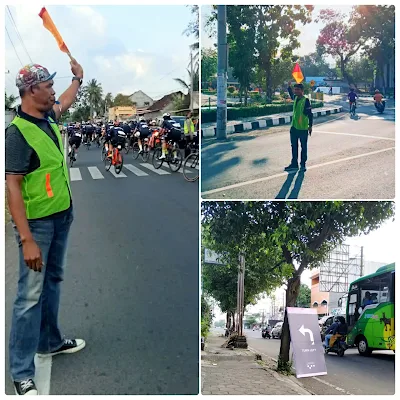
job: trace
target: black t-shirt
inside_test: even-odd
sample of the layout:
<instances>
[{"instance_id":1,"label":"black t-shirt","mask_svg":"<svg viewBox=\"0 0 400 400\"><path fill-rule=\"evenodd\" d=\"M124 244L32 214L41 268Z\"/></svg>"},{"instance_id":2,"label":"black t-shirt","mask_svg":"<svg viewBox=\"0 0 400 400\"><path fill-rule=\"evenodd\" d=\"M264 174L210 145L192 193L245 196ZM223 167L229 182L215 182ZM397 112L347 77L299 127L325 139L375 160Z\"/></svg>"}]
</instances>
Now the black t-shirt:
<instances>
[{"instance_id":1,"label":"black t-shirt","mask_svg":"<svg viewBox=\"0 0 400 400\"><path fill-rule=\"evenodd\" d=\"M10 125L6 128L5 137L5 173L11 175L26 175L33 172L40 167L40 161L36 152L28 143L16 125ZM18 116L34 124L47 134L53 141L59 150L61 151L57 137L50 124L48 119L49 117L56 122L56 116L54 110L52 110L47 114L45 118L37 118L27 114L21 110L21 106L19 106L17 112ZM69 209L40 219L43 220L56 217L61 217L69 211ZM71 199L70 209L72 206L72 197Z\"/></svg>"}]
</instances>

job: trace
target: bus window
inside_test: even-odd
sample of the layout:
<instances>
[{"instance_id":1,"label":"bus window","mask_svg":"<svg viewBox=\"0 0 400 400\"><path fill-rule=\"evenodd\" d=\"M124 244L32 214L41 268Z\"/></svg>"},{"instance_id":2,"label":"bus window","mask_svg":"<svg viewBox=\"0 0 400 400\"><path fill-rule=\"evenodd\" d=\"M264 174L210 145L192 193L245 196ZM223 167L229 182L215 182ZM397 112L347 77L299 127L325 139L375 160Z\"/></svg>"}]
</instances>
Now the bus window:
<instances>
[{"instance_id":1,"label":"bus window","mask_svg":"<svg viewBox=\"0 0 400 400\"><path fill-rule=\"evenodd\" d=\"M354 326L359 316L358 309L357 311L358 306L357 301L357 293L355 292L351 294L350 295L349 299L348 314L348 325L350 326Z\"/></svg>"}]
</instances>

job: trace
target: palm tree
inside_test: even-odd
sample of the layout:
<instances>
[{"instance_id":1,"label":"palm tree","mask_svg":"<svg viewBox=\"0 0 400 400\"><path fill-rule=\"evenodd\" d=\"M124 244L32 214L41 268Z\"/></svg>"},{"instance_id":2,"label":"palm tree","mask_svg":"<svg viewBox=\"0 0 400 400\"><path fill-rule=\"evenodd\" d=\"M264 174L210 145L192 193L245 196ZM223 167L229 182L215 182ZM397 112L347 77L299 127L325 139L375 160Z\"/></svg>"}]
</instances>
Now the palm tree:
<instances>
[{"instance_id":1,"label":"palm tree","mask_svg":"<svg viewBox=\"0 0 400 400\"><path fill-rule=\"evenodd\" d=\"M7 93L5 93L5 110L9 110L13 108L14 103L16 102L19 97L12 95L7 96Z\"/></svg>"},{"instance_id":2,"label":"palm tree","mask_svg":"<svg viewBox=\"0 0 400 400\"><path fill-rule=\"evenodd\" d=\"M98 83L96 79L91 79L88 83L85 88L87 96L87 98L90 108L90 117L93 118L94 112L95 110L99 110L101 108L102 104L102 100L103 90L100 83Z\"/></svg>"},{"instance_id":3,"label":"palm tree","mask_svg":"<svg viewBox=\"0 0 400 400\"><path fill-rule=\"evenodd\" d=\"M199 6L197 5L192 5L187 7L191 7L191 12L194 16L194 20L190 21L188 25L184 32L185 36L189 36L193 35L195 37L196 41L192 44L190 45L190 49L195 52L194 53L193 60L194 66L194 70L198 71L199 67Z\"/></svg>"},{"instance_id":4,"label":"palm tree","mask_svg":"<svg viewBox=\"0 0 400 400\"><path fill-rule=\"evenodd\" d=\"M175 81L179 83L182 87L188 91L187 98L190 101L187 103L191 103L190 102L191 84L180 78L174 78ZM193 74L193 91L199 91L199 70L195 70ZM187 69L187 70L189 77L189 82L191 82L191 75L190 70Z\"/></svg>"}]
</instances>

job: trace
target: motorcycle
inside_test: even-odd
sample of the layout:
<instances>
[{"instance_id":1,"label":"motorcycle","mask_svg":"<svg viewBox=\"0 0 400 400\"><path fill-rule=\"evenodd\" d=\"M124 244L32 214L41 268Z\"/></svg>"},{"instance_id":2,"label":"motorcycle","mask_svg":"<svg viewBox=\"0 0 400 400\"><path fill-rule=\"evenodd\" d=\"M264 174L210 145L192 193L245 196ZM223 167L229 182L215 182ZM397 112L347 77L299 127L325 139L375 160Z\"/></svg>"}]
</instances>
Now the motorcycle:
<instances>
[{"instance_id":1,"label":"motorcycle","mask_svg":"<svg viewBox=\"0 0 400 400\"><path fill-rule=\"evenodd\" d=\"M346 336L341 336L337 337L332 347L329 347L325 348L325 354L327 354L330 352L336 353L339 357L343 357L345 352L346 351L348 347L346 341Z\"/></svg>"},{"instance_id":2,"label":"motorcycle","mask_svg":"<svg viewBox=\"0 0 400 400\"><path fill-rule=\"evenodd\" d=\"M264 328L262 331L262 338L266 339L265 338L271 339L271 329L269 328Z\"/></svg>"},{"instance_id":3,"label":"motorcycle","mask_svg":"<svg viewBox=\"0 0 400 400\"><path fill-rule=\"evenodd\" d=\"M380 102L376 103L376 108L378 112L382 114L384 112L385 108L385 101Z\"/></svg>"}]
</instances>

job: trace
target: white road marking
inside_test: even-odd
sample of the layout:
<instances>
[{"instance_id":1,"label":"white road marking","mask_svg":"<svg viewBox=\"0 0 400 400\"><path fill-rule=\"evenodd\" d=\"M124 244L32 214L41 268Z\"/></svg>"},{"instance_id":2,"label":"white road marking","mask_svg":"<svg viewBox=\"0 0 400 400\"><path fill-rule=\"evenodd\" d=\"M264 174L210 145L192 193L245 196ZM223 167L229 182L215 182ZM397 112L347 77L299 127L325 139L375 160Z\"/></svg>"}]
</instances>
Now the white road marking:
<instances>
[{"instance_id":1,"label":"white road marking","mask_svg":"<svg viewBox=\"0 0 400 400\"><path fill-rule=\"evenodd\" d=\"M127 164L123 166L126 168L137 176L147 176L149 175L145 172L136 167L131 164Z\"/></svg>"},{"instance_id":2,"label":"white road marking","mask_svg":"<svg viewBox=\"0 0 400 400\"><path fill-rule=\"evenodd\" d=\"M357 134L341 132L333 132L325 131L315 130L312 132L319 133L324 133L338 135L352 136L359 137L375 139L393 141L395 141L395 138L389 138L376 136Z\"/></svg>"},{"instance_id":3,"label":"white road marking","mask_svg":"<svg viewBox=\"0 0 400 400\"><path fill-rule=\"evenodd\" d=\"M161 169L156 169L152 164L146 163L141 163L140 165L154 172L159 175L166 175L171 173L166 171L165 171Z\"/></svg>"},{"instance_id":4,"label":"white road marking","mask_svg":"<svg viewBox=\"0 0 400 400\"><path fill-rule=\"evenodd\" d=\"M34 360L35 364L35 383L36 383L39 395L49 395L50 393L51 372L52 364L52 357L43 358L36 355Z\"/></svg>"},{"instance_id":5,"label":"white road marking","mask_svg":"<svg viewBox=\"0 0 400 400\"><path fill-rule=\"evenodd\" d=\"M71 181L78 181L82 180L82 178L81 173L79 168L70 168L70 177Z\"/></svg>"},{"instance_id":6,"label":"white road marking","mask_svg":"<svg viewBox=\"0 0 400 400\"><path fill-rule=\"evenodd\" d=\"M208 195L220 192L227 190L233 189L257 183L268 181L277 178L287 176L287 172L285 172L269 176L235 184L202 192L202 195ZM315 165L309 166L306 168L309 170L318 168L339 163L370 156L393 150L395 150L395 147L392 147L380 150L353 156L331 161Z\"/></svg>"},{"instance_id":7,"label":"white road marking","mask_svg":"<svg viewBox=\"0 0 400 400\"><path fill-rule=\"evenodd\" d=\"M104 177L100 171L97 167L88 167L88 169L93 179L104 179Z\"/></svg>"},{"instance_id":8,"label":"white road marking","mask_svg":"<svg viewBox=\"0 0 400 400\"><path fill-rule=\"evenodd\" d=\"M112 165L109 171L114 177L119 178L124 178L128 177L121 171L118 175L115 171L114 167Z\"/></svg>"}]
</instances>

